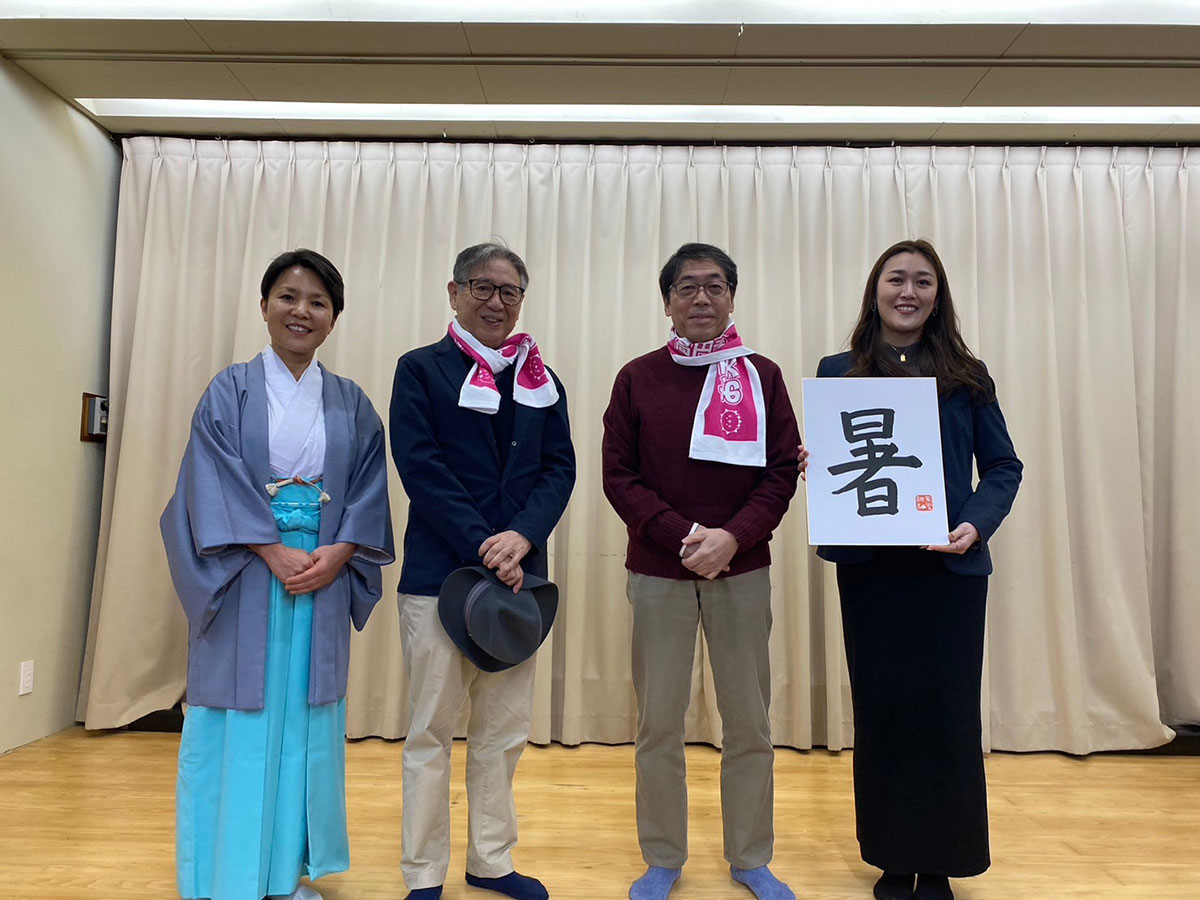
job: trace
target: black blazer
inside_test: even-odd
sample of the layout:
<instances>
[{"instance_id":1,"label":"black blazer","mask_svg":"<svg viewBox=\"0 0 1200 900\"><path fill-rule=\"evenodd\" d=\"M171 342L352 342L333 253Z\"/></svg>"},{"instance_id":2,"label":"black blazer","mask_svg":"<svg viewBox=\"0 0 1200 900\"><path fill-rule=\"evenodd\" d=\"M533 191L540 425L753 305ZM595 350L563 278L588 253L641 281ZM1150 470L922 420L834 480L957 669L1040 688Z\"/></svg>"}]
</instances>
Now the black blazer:
<instances>
[{"instance_id":1,"label":"black blazer","mask_svg":"<svg viewBox=\"0 0 1200 900\"><path fill-rule=\"evenodd\" d=\"M436 595L445 577L456 568L479 564L478 548L491 534L512 529L522 534L534 544L522 565L527 573L547 577L546 541L564 511L575 481L575 456L570 436L565 389L551 371L560 399L551 407L537 409L517 404L506 465L502 470L489 415L458 406L460 390L471 365L448 335L435 344L409 351L397 361L389 414L389 434L393 459L409 500L409 515L403 543L403 560L399 592Z\"/></svg>"},{"instance_id":2,"label":"black blazer","mask_svg":"<svg viewBox=\"0 0 1200 900\"><path fill-rule=\"evenodd\" d=\"M987 543L1011 508L1022 476L1023 465L1017 457L998 402L975 403L965 389L958 389L947 396L938 398L946 499L951 530L963 522L970 522L979 530L980 540L964 554L938 554L952 572L969 575L989 575L993 570ZM822 559L837 563L866 563L875 556L875 547L819 546L817 552ZM851 366L851 352L845 352L820 360L817 377L843 377ZM973 488L973 462L978 469L979 481Z\"/></svg>"}]
</instances>

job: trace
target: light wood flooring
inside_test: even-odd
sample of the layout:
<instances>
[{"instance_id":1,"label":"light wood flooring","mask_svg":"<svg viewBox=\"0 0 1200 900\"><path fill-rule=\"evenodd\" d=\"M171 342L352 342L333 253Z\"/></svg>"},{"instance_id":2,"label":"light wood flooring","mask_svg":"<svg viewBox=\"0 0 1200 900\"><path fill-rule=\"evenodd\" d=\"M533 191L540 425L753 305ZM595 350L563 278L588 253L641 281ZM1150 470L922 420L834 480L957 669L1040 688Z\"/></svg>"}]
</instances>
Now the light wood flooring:
<instances>
[{"instance_id":1,"label":"light wood flooring","mask_svg":"<svg viewBox=\"0 0 1200 900\"><path fill-rule=\"evenodd\" d=\"M992 754L987 761L991 815L993 868L978 878L953 882L959 900L1046 900L1057 898L1200 898L1200 758L1106 755L1079 760L1055 754ZM91 733L73 728L0 758L0 897L24 900L107 900L175 897L173 862L173 798L177 734ZM643 869L634 832L632 746L529 747L517 771L517 796L522 825L516 866L543 879L555 900L620 900ZM776 758L776 854L771 868L807 900L869 898L875 872L860 862L854 837L849 753L779 751ZM325 900L405 897L399 870L400 744L370 739L347 746L351 870L319 881ZM704 747L688 748L691 815L689 861L671 900L753 900L749 891L731 881L721 857L717 751ZM500 895L467 887L462 876L466 805L461 775L465 746L455 743L452 800L454 846L445 900L493 900Z\"/></svg>"}]
</instances>

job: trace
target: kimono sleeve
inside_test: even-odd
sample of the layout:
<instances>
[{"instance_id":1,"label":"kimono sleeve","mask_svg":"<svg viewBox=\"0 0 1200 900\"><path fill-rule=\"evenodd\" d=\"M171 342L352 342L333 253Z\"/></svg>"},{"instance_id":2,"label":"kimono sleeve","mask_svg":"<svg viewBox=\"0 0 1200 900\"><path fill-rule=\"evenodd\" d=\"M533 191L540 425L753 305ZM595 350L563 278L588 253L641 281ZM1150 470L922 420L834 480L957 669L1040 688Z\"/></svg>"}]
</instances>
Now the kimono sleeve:
<instances>
[{"instance_id":1,"label":"kimono sleeve","mask_svg":"<svg viewBox=\"0 0 1200 900\"><path fill-rule=\"evenodd\" d=\"M360 393L355 414L355 425L358 435L359 453L348 476L346 500L334 540L356 544L358 549L347 565L350 582L350 614L356 628L361 631L382 592L381 566L392 563L395 559L394 544L387 485L385 442L382 422L367 398Z\"/></svg>"},{"instance_id":2,"label":"kimono sleeve","mask_svg":"<svg viewBox=\"0 0 1200 900\"><path fill-rule=\"evenodd\" d=\"M160 528L175 589L195 634L203 634L218 613L230 586L257 556L245 545L279 542L279 535L263 485L255 484L251 469L240 453L241 421L238 391L228 370L216 376L197 406L174 492L160 519Z\"/></svg>"}]
</instances>

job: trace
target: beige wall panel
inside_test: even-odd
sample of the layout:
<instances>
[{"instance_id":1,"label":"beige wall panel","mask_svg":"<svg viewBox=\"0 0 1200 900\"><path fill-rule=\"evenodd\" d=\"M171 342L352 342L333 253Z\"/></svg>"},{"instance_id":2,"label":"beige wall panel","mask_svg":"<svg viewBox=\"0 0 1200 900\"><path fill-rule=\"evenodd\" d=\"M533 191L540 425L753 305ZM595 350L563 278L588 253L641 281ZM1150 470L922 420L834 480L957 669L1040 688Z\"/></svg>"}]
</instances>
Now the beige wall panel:
<instances>
[{"instance_id":1,"label":"beige wall panel","mask_svg":"<svg viewBox=\"0 0 1200 900\"><path fill-rule=\"evenodd\" d=\"M723 67L654 67L573 65L569 66L497 66L479 66L479 73L488 102L495 103L637 103L720 104L724 97L730 70Z\"/></svg>"},{"instance_id":2,"label":"beige wall panel","mask_svg":"<svg viewBox=\"0 0 1200 900\"><path fill-rule=\"evenodd\" d=\"M218 120L208 119L157 117L107 116L97 118L98 123L112 134L121 136L144 135L184 136L207 138L219 137L232 139L241 136L286 138L286 132L277 121L269 119L226 119Z\"/></svg>"},{"instance_id":3,"label":"beige wall panel","mask_svg":"<svg viewBox=\"0 0 1200 900\"><path fill-rule=\"evenodd\" d=\"M0 471L4 471L4 514L0 524L0 753L69 726L74 720L96 551L105 445L79 442L81 392L107 393L108 345L117 190L121 155L103 131L11 64L0 60L0 119L11 139L0 140L0 240L4 262L5 338L0 360L0 406L4 411L4 437L0 444ZM33 693L18 697L19 663L34 660Z\"/></svg>"},{"instance_id":4,"label":"beige wall panel","mask_svg":"<svg viewBox=\"0 0 1200 900\"><path fill-rule=\"evenodd\" d=\"M1155 106L1196 105L1200 100L1200 68L1147 68L1131 69L1039 67L1014 69L992 68L965 101L966 105L1033 105Z\"/></svg>"},{"instance_id":5,"label":"beige wall panel","mask_svg":"<svg viewBox=\"0 0 1200 900\"><path fill-rule=\"evenodd\" d=\"M899 105L959 105L987 70L975 67L923 68L879 67L762 67L747 69L733 69L724 102L732 104Z\"/></svg>"},{"instance_id":6,"label":"beige wall panel","mask_svg":"<svg viewBox=\"0 0 1200 900\"><path fill-rule=\"evenodd\" d=\"M747 25L738 43L737 56L904 58L925 57L984 57L1001 55L1023 28L1018 25L947 25L929 26L907 25L883 26L821 25Z\"/></svg>"},{"instance_id":7,"label":"beige wall panel","mask_svg":"<svg viewBox=\"0 0 1200 900\"><path fill-rule=\"evenodd\" d=\"M469 47L461 25L456 23L298 22L262 22L194 21L190 24L216 53L306 53L324 55L427 55L468 54Z\"/></svg>"},{"instance_id":8,"label":"beige wall panel","mask_svg":"<svg viewBox=\"0 0 1200 900\"><path fill-rule=\"evenodd\" d=\"M208 138L219 137L227 139L332 140L430 140L493 141L497 139L495 126L490 122L457 123L390 121L364 123L329 120L217 119L106 117L100 123L112 133L123 135L166 135Z\"/></svg>"},{"instance_id":9,"label":"beige wall panel","mask_svg":"<svg viewBox=\"0 0 1200 900\"><path fill-rule=\"evenodd\" d=\"M320 139L374 140L378 139L424 141L495 141L497 137L495 127L492 122L423 122L401 121L358 123L347 124L334 121L327 122L307 120L280 120L278 124L289 138L297 140Z\"/></svg>"},{"instance_id":10,"label":"beige wall panel","mask_svg":"<svg viewBox=\"0 0 1200 900\"><path fill-rule=\"evenodd\" d=\"M727 57L733 55L738 45L738 25L595 25L544 24L528 25L504 24L467 24L465 28L472 52L478 55L506 54L564 56L628 56L670 58L685 57Z\"/></svg>"},{"instance_id":11,"label":"beige wall panel","mask_svg":"<svg viewBox=\"0 0 1200 900\"><path fill-rule=\"evenodd\" d=\"M239 100L253 98L223 63L180 62L58 60L25 60L20 63L21 67L62 97L126 97L205 98Z\"/></svg>"},{"instance_id":12,"label":"beige wall panel","mask_svg":"<svg viewBox=\"0 0 1200 900\"><path fill-rule=\"evenodd\" d=\"M9 50L80 50L103 51L204 52L209 48L186 21L167 21L15 19L0 21L0 47Z\"/></svg>"},{"instance_id":13,"label":"beige wall panel","mask_svg":"<svg viewBox=\"0 0 1200 900\"><path fill-rule=\"evenodd\" d=\"M930 140L935 129L934 125L812 124L783 124L763 126L743 124L722 124L716 127L715 140L752 144L759 143L826 143L837 145L848 141L883 142L897 141L906 142L922 142Z\"/></svg>"},{"instance_id":14,"label":"beige wall panel","mask_svg":"<svg viewBox=\"0 0 1200 900\"><path fill-rule=\"evenodd\" d=\"M315 64L297 63L231 63L228 67L256 100L424 103L481 103L484 97L474 65Z\"/></svg>"},{"instance_id":15,"label":"beige wall panel","mask_svg":"<svg viewBox=\"0 0 1200 900\"><path fill-rule=\"evenodd\" d=\"M1200 143L1200 123L1194 124L1168 125L1156 134L1154 141L1173 142Z\"/></svg>"},{"instance_id":16,"label":"beige wall panel","mask_svg":"<svg viewBox=\"0 0 1200 900\"><path fill-rule=\"evenodd\" d=\"M1108 144L1149 142L1157 139L1162 130L1162 125L1076 124L1049 125L1037 124L1017 124L998 126L971 124L948 124L939 127L931 139L935 142L1004 143L1031 143L1035 144L1071 142L1100 143Z\"/></svg>"},{"instance_id":17,"label":"beige wall panel","mask_svg":"<svg viewBox=\"0 0 1200 900\"><path fill-rule=\"evenodd\" d=\"M647 144L667 142L712 143L714 127L710 124L660 123L649 125L643 123L497 123L496 128L503 140L527 140L539 142L589 143L594 142L616 142L632 144Z\"/></svg>"}]
</instances>

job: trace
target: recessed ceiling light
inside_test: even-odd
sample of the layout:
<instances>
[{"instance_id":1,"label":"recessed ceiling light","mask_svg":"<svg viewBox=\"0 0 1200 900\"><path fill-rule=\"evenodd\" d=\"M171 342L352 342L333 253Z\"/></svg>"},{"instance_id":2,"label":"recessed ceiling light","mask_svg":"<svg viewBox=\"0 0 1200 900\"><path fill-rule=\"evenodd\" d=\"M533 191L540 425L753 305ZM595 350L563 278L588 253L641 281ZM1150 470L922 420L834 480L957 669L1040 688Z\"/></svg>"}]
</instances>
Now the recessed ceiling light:
<instances>
[{"instance_id":1,"label":"recessed ceiling light","mask_svg":"<svg viewBox=\"0 0 1200 900\"><path fill-rule=\"evenodd\" d=\"M97 117L146 118L313 120L357 122L386 121L430 122L613 123L754 124L971 124L975 125L1052 124L1200 124L1200 107L1112 107L964 106L950 107L886 106L563 104L413 104L125 98L76 98L76 102Z\"/></svg>"},{"instance_id":2,"label":"recessed ceiling light","mask_svg":"<svg viewBox=\"0 0 1200 900\"><path fill-rule=\"evenodd\" d=\"M120 0L7 0L0 18L39 18L355 22L453 22L598 24L603 23L670 24L1036 24L1200 25L1200 5L1192 0L1084 0L1080 2L1013 0L940 0L904 7L891 0L841 0L832 4L824 0L744 0L735 4L721 0L609 0L600 4L592 0L423 0L398 4L390 0L175 0L171 2Z\"/></svg>"}]
</instances>

